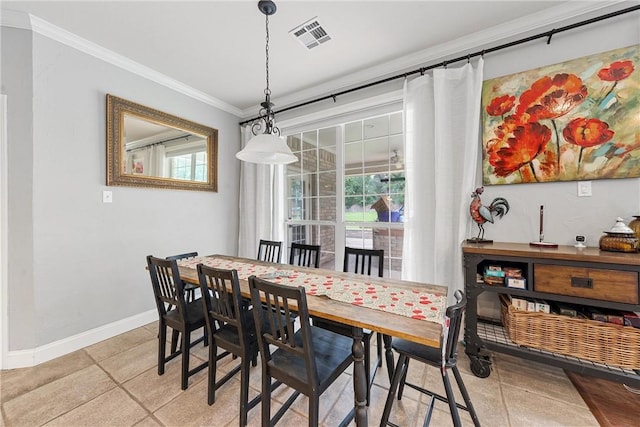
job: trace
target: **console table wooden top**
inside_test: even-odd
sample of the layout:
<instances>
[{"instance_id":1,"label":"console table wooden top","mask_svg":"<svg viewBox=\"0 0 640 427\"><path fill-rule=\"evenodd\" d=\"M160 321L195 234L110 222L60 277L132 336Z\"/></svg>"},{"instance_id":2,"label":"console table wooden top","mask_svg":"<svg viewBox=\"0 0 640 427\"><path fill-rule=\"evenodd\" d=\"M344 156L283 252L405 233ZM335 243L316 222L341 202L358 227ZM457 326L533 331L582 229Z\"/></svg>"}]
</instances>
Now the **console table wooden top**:
<instances>
[{"instance_id":1,"label":"console table wooden top","mask_svg":"<svg viewBox=\"0 0 640 427\"><path fill-rule=\"evenodd\" d=\"M640 253L627 253L603 251L596 247L577 248L573 246L561 245L556 248L533 247L526 243L507 243L503 242L483 243L474 243L464 242L462 248L464 254L470 254L495 255L525 257L543 259L591 262L618 264L640 266Z\"/></svg>"}]
</instances>

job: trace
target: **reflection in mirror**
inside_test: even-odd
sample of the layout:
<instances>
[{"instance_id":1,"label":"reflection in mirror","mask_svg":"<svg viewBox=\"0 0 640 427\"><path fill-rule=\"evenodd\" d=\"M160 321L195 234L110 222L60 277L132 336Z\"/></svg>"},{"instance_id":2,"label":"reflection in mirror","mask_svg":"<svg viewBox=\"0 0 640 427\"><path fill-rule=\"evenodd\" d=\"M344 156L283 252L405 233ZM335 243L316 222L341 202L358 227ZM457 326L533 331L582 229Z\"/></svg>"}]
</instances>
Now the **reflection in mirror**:
<instances>
[{"instance_id":1,"label":"reflection in mirror","mask_svg":"<svg viewBox=\"0 0 640 427\"><path fill-rule=\"evenodd\" d=\"M111 95L107 95L107 185L121 185L217 191L217 130L182 119Z\"/></svg>"},{"instance_id":2,"label":"reflection in mirror","mask_svg":"<svg viewBox=\"0 0 640 427\"><path fill-rule=\"evenodd\" d=\"M124 119L125 154L126 158L124 170L124 174L131 174L206 182L207 178L206 138L201 135L191 133L157 124L125 114Z\"/></svg>"}]
</instances>

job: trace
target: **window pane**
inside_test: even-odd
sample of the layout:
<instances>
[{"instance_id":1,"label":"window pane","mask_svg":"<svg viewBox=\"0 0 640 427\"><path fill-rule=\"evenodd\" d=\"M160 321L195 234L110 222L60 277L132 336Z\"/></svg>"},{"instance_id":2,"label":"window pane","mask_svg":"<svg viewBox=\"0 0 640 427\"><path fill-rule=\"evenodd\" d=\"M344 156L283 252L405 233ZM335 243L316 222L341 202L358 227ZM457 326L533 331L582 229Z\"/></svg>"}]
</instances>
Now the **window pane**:
<instances>
[{"instance_id":1,"label":"window pane","mask_svg":"<svg viewBox=\"0 0 640 427\"><path fill-rule=\"evenodd\" d=\"M325 221L336 221L336 196L331 197L322 197L318 198L319 208L319 219Z\"/></svg>"},{"instance_id":2,"label":"window pane","mask_svg":"<svg viewBox=\"0 0 640 427\"><path fill-rule=\"evenodd\" d=\"M326 149L318 149L318 162L320 171L336 171L336 160L335 147L329 147L329 149L325 148Z\"/></svg>"},{"instance_id":3,"label":"window pane","mask_svg":"<svg viewBox=\"0 0 640 427\"><path fill-rule=\"evenodd\" d=\"M362 150L362 143L360 142L345 144L344 151L344 161L345 169L362 168L363 157Z\"/></svg>"},{"instance_id":4,"label":"window pane","mask_svg":"<svg viewBox=\"0 0 640 427\"><path fill-rule=\"evenodd\" d=\"M376 117L370 119L364 120L363 124L364 132L364 139L374 138L382 136L387 136L389 133L389 121L388 116L384 116Z\"/></svg>"},{"instance_id":5,"label":"window pane","mask_svg":"<svg viewBox=\"0 0 640 427\"><path fill-rule=\"evenodd\" d=\"M294 135L291 135L287 137L287 144L292 151L296 152L301 150L301 141L299 133Z\"/></svg>"},{"instance_id":6,"label":"window pane","mask_svg":"<svg viewBox=\"0 0 640 427\"><path fill-rule=\"evenodd\" d=\"M318 133L318 147L332 147L337 145L338 137L341 131L341 126L335 126L330 128L320 129Z\"/></svg>"},{"instance_id":7,"label":"window pane","mask_svg":"<svg viewBox=\"0 0 640 427\"><path fill-rule=\"evenodd\" d=\"M303 139L303 143L302 150L306 150L313 149L317 148L317 131L313 130L315 131L305 132L304 132L302 137Z\"/></svg>"},{"instance_id":8,"label":"window pane","mask_svg":"<svg viewBox=\"0 0 640 427\"><path fill-rule=\"evenodd\" d=\"M306 150L302 152L303 168L303 172L308 173L318 172L318 167L317 150Z\"/></svg>"},{"instance_id":9,"label":"window pane","mask_svg":"<svg viewBox=\"0 0 640 427\"><path fill-rule=\"evenodd\" d=\"M336 172L334 171L332 172L318 173L319 187L319 196L336 196Z\"/></svg>"},{"instance_id":10,"label":"window pane","mask_svg":"<svg viewBox=\"0 0 640 427\"><path fill-rule=\"evenodd\" d=\"M356 122L349 123L344 126L344 130L345 136L344 140L346 143L351 142L358 141L362 140L362 124L361 120Z\"/></svg>"},{"instance_id":11,"label":"window pane","mask_svg":"<svg viewBox=\"0 0 640 427\"><path fill-rule=\"evenodd\" d=\"M389 117L389 134L391 135L402 134L403 132L402 115L401 111L397 113L391 114Z\"/></svg>"}]
</instances>

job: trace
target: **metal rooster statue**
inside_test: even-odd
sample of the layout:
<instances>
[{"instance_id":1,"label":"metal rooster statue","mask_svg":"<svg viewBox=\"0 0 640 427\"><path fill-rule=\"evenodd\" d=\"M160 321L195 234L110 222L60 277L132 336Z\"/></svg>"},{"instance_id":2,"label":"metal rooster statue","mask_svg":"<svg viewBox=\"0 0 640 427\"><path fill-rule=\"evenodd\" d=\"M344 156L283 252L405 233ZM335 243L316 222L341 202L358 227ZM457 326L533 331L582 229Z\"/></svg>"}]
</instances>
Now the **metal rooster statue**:
<instances>
[{"instance_id":1,"label":"metal rooster statue","mask_svg":"<svg viewBox=\"0 0 640 427\"><path fill-rule=\"evenodd\" d=\"M494 217L502 218L509 210L509 204L507 200L501 197L498 197L493 200L489 206L483 205L480 196L484 192L484 187L478 187L471 195L472 199L469 210L472 218L478 225L479 229L478 236L467 240L468 242L481 243L491 243L493 240L484 240L484 224L487 222L494 223Z\"/></svg>"}]
</instances>

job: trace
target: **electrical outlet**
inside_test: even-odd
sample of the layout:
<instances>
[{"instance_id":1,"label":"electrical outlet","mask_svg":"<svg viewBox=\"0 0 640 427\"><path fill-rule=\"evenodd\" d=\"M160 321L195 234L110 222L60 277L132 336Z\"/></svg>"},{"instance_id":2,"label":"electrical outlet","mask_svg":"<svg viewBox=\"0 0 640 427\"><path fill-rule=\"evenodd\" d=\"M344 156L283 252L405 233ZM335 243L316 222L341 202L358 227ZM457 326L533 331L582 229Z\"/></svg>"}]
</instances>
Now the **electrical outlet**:
<instances>
[{"instance_id":1,"label":"electrical outlet","mask_svg":"<svg viewBox=\"0 0 640 427\"><path fill-rule=\"evenodd\" d=\"M111 203L113 202L113 198L112 191L104 190L102 195L102 199L103 203Z\"/></svg>"},{"instance_id":2,"label":"electrical outlet","mask_svg":"<svg viewBox=\"0 0 640 427\"><path fill-rule=\"evenodd\" d=\"M591 181L580 181L578 182L577 193L578 197L588 197L592 196L592 188Z\"/></svg>"}]
</instances>

